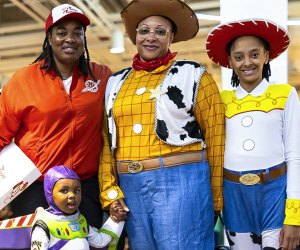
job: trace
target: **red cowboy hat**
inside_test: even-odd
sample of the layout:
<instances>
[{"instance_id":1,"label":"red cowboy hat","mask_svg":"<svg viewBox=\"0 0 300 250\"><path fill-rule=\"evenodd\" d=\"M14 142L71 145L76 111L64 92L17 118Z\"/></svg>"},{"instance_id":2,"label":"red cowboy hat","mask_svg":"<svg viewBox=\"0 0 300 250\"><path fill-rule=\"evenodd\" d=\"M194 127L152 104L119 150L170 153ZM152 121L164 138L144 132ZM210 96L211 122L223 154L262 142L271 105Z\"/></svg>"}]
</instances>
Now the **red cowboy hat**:
<instances>
[{"instance_id":1,"label":"red cowboy hat","mask_svg":"<svg viewBox=\"0 0 300 250\"><path fill-rule=\"evenodd\" d=\"M225 67L230 68L228 56L229 56L226 50L228 43L234 39L241 36L251 35L259 37L263 39L268 42L269 46L269 61L275 58L285 51L288 47L290 42L290 36L286 30L275 23L271 21L263 19L247 19L245 20L240 20L223 23L215 27L209 32L206 43L206 50L209 57L213 62L221 66Z\"/></svg>"}]
</instances>

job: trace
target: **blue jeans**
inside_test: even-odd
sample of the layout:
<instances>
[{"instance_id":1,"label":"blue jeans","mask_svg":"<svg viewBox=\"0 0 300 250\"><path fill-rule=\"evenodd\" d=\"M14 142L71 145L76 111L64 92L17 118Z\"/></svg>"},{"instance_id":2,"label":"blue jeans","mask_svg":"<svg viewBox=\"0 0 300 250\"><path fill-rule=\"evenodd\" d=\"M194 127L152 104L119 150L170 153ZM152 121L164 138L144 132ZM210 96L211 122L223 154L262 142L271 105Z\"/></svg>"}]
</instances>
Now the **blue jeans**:
<instances>
[{"instance_id":1,"label":"blue jeans","mask_svg":"<svg viewBox=\"0 0 300 250\"><path fill-rule=\"evenodd\" d=\"M210 250L214 249L214 220L213 205L210 182L210 169L207 162L200 162L184 165L166 168L165 169L162 165L160 169L141 172L137 174L119 174L120 186L125 196L125 200L130 210L128 218L125 225L129 240L130 249L135 250L184 250Z\"/></svg>"}]
</instances>

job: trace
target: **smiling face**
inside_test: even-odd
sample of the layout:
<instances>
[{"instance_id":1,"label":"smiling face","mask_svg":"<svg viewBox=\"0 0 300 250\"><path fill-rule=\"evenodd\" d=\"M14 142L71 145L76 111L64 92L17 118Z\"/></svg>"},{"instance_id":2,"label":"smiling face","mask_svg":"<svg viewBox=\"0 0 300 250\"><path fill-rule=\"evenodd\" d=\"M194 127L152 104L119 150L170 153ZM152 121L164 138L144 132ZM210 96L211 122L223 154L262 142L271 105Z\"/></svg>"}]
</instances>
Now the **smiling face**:
<instances>
[{"instance_id":1,"label":"smiling face","mask_svg":"<svg viewBox=\"0 0 300 250\"><path fill-rule=\"evenodd\" d=\"M239 78L241 86L248 92L252 91L262 80L262 76L263 68L264 64L269 61L269 52L265 48L261 40L254 36L243 36L236 39L233 43L230 49L230 53L229 57L230 67L232 68Z\"/></svg>"},{"instance_id":2,"label":"smiling face","mask_svg":"<svg viewBox=\"0 0 300 250\"><path fill-rule=\"evenodd\" d=\"M72 69L73 67L78 61L80 57L84 51L84 29L81 23L75 19L68 19L61 22L57 25L53 27L51 32L48 33L48 40L52 48L54 60L59 71L65 71L65 69Z\"/></svg>"},{"instance_id":3,"label":"smiling face","mask_svg":"<svg viewBox=\"0 0 300 250\"><path fill-rule=\"evenodd\" d=\"M136 44L138 52L142 61L149 61L161 58L167 54L169 47L172 42L174 35L171 22L167 19L163 17L159 16L151 16L142 20L138 25L137 29L139 30L144 29L140 32L137 32L136 37ZM151 33L145 34L148 32L143 32L148 29Z\"/></svg>"},{"instance_id":4,"label":"smiling face","mask_svg":"<svg viewBox=\"0 0 300 250\"><path fill-rule=\"evenodd\" d=\"M81 185L79 180L75 179L70 179L64 178L66 179L61 179L56 182L53 188L53 199L55 203L55 204L63 213L68 214L74 214L77 210L81 201Z\"/></svg>"}]
</instances>

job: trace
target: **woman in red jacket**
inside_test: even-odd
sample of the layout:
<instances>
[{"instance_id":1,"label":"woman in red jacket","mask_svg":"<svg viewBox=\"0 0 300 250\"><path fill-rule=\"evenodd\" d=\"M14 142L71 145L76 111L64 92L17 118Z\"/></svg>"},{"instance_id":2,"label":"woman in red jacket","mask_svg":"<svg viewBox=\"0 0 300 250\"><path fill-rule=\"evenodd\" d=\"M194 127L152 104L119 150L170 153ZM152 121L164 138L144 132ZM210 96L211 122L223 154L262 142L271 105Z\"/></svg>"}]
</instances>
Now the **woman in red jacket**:
<instances>
[{"instance_id":1,"label":"woman in red jacket","mask_svg":"<svg viewBox=\"0 0 300 250\"><path fill-rule=\"evenodd\" d=\"M46 36L43 46L43 51L34 63L16 72L4 87L0 99L0 125L1 129L0 142L0 151L13 140L34 163L43 175L11 203L13 217L33 213L37 207L48 207L44 196L43 187L44 174L52 167L58 165L66 165L76 172L82 181L82 201L80 209L87 219L88 223L93 227L101 228L102 214L99 198L99 191L97 175L99 160L99 154L102 147L102 137L100 128L102 123L102 103L107 80L111 73L110 69L106 66L90 62L85 32L90 22L88 18L80 9L68 4L62 4L53 9L46 20L45 31Z\"/></svg>"}]
</instances>

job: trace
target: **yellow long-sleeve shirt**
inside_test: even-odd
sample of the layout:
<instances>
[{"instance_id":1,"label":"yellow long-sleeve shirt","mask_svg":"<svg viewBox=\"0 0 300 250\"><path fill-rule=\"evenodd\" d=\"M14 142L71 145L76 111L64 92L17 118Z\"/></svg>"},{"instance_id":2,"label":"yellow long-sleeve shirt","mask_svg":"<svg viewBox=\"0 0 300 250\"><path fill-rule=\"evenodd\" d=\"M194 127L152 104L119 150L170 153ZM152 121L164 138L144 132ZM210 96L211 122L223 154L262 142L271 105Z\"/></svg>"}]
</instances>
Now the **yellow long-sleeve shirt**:
<instances>
[{"instance_id":1,"label":"yellow long-sleeve shirt","mask_svg":"<svg viewBox=\"0 0 300 250\"><path fill-rule=\"evenodd\" d=\"M131 160L135 161L154 157L183 152L202 150L201 143L194 143L183 146L173 146L165 143L156 136L154 127L155 117L155 99L149 99L151 93L150 89L154 89L161 83L173 61L166 66L162 66L151 72L133 70L123 84L118 94L114 103L113 112L117 130L117 149L114 158L111 154L107 136L107 124L103 124L104 143L104 147L99 170L99 178L101 189L100 199L104 208L117 199L125 197L117 184L116 177L115 161L126 160ZM211 183L215 210L220 211L223 205L222 188L222 184L224 148L224 110L217 85L209 74L206 71L201 78L194 113L196 119L205 138L208 154L208 159L211 169ZM137 123L141 129L140 133L135 132L134 127ZM113 190L117 191L116 195L111 196Z\"/></svg>"}]
</instances>

